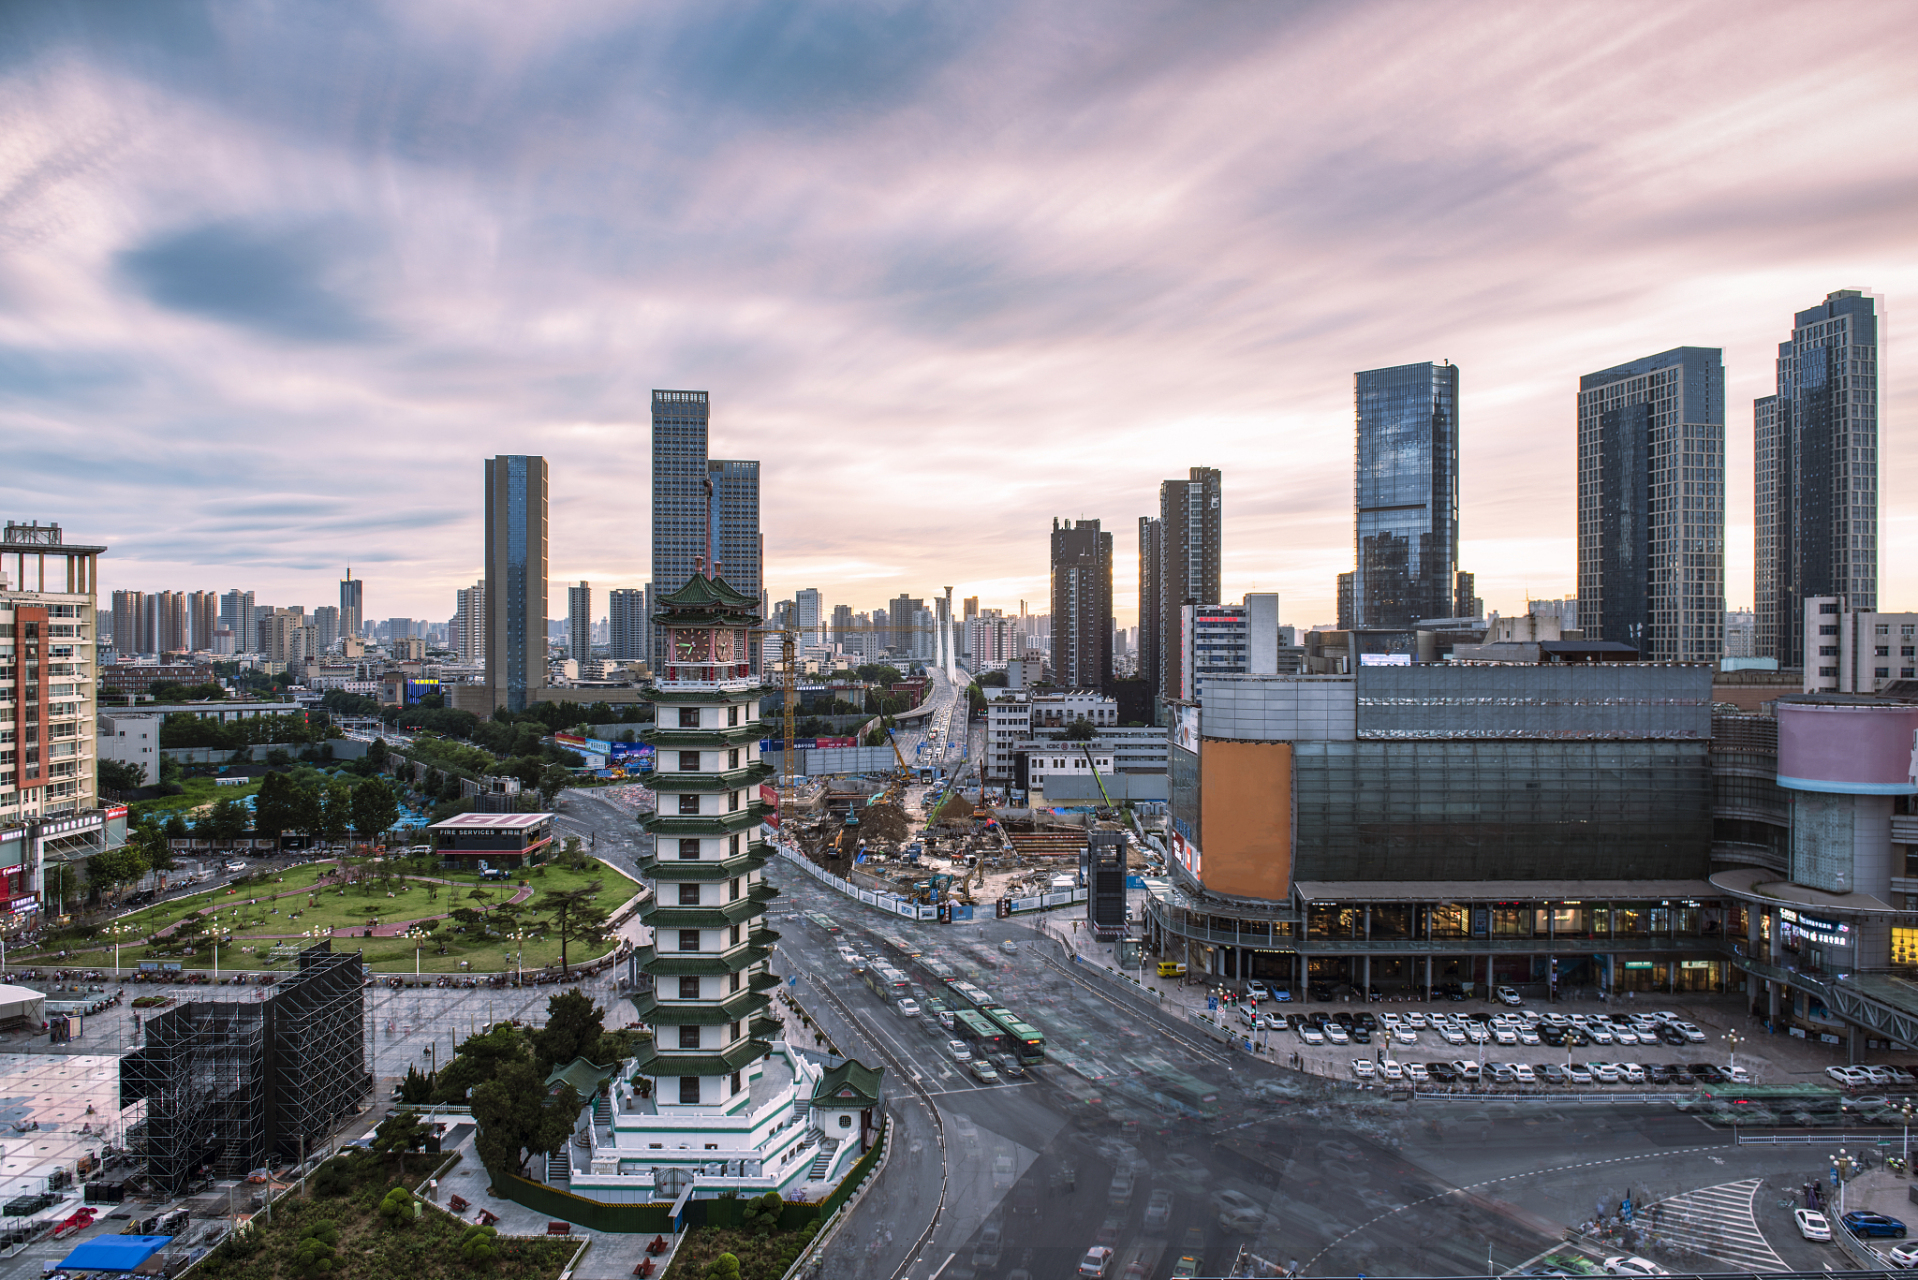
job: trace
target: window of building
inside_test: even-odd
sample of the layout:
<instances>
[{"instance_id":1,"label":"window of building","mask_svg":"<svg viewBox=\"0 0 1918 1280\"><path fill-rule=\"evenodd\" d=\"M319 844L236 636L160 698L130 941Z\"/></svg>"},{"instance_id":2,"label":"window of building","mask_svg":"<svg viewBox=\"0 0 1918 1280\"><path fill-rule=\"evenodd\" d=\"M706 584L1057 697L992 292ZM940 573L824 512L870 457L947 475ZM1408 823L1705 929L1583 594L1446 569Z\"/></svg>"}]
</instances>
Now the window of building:
<instances>
[{"instance_id":1,"label":"window of building","mask_svg":"<svg viewBox=\"0 0 1918 1280\"><path fill-rule=\"evenodd\" d=\"M1838 673L1837 668L1835 667L1819 667L1819 673L1821 677L1836 677Z\"/></svg>"},{"instance_id":2,"label":"window of building","mask_svg":"<svg viewBox=\"0 0 1918 1280\"><path fill-rule=\"evenodd\" d=\"M728 1024L728 1044L740 1038L740 1029L741 1025L739 1021L735 1020Z\"/></svg>"},{"instance_id":3,"label":"window of building","mask_svg":"<svg viewBox=\"0 0 1918 1280\"><path fill-rule=\"evenodd\" d=\"M679 859L684 860L696 860L701 856L700 841L696 838L685 838L679 840L678 845Z\"/></svg>"},{"instance_id":4,"label":"window of building","mask_svg":"<svg viewBox=\"0 0 1918 1280\"><path fill-rule=\"evenodd\" d=\"M741 802L741 793L738 791L734 791L728 794L728 811L736 811L740 808Z\"/></svg>"},{"instance_id":5,"label":"window of building","mask_svg":"<svg viewBox=\"0 0 1918 1280\"><path fill-rule=\"evenodd\" d=\"M729 749L728 758L728 769L738 769L740 762L740 754L739 749Z\"/></svg>"},{"instance_id":6,"label":"window of building","mask_svg":"<svg viewBox=\"0 0 1918 1280\"><path fill-rule=\"evenodd\" d=\"M741 926L736 924L730 928L730 941L732 945L737 945L741 940Z\"/></svg>"},{"instance_id":7,"label":"window of building","mask_svg":"<svg viewBox=\"0 0 1918 1280\"><path fill-rule=\"evenodd\" d=\"M742 988L742 975L736 971L729 974L729 993L736 993Z\"/></svg>"},{"instance_id":8,"label":"window of building","mask_svg":"<svg viewBox=\"0 0 1918 1280\"><path fill-rule=\"evenodd\" d=\"M680 1077L679 1100L681 1104L695 1105L700 1102L700 1077Z\"/></svg>"},{"instance_id":9,"label":"window of building","mask_svg":"<svg viewBox=\"0 0 1918 1280\"><path fill-rule=\"evenodd\" d=\"M683 751L678 754L678 767L680 771L691 772L699 772L701 767L700 753L696 751Z\"/></svg>"},{"instance_id":10,"label":"window of building","mask_svg":"<svg viewBox=\"0 0 1918 1280\"><path fill-rule=\"evenodd\" d=\"M679 999L695 1000L700 998L700 979L696 976L680 976L679 981Z\"/></svg>"},{"instance_id":11,"label":"window of building","mask_svg":"<svg viewBox=\"0 0 1918 1280\"><path fill-rule=\"evenodd\" d=\"M736 1094L742 1090L742 1074L736 1071L731 1074L729 1081L731 1093Z\"/></svg>"},{"instance_id":12,"label":"window of building","mask_svg":"<svg viewBox=\"0 0 1918 1280\"><path fill-rule=\"evenodd\" d=\"M700 901L700 886L694 882L693 884L679 884L678 889L678 897L679 905L686 906L698 906Z\"/></svg>"},{"instance_id":13,"label":"window of building","mask_svg":"<svg viewBox=\"0 0 1918 1280\"><path fill-rule=\"evenodd\" d=\"M700 811L700 797L696 794L682 794L677 797L678 807L678 813L682 815L697 815Z\"/></svg>"},{"instance_id":14,"label":"window of building","mask_svg":"<svg viewBox=\"0 0 1918 1280\"><path fill-rule=\"evenodd\" d=\"M740 708L737 706L732 706L728 708L728 722L729 726L737 726L740 722Z\"/></svg>"},{"instance_id":15,"label":"window of building","mask_svg":"<svg viewBox=\"0 0 1918 1280\"><path fill-rule=\"evenodd\" d=\"M1874 657L1888 657L1890 652L1889 646L1882 645L1874 647Z\"/></svg>"},{"instance_id":16,"label":"window of building","mask_svg":"<svg viewBox=\"0 0 1918 1280\"><path fill-rule=\"evenodd\" d=\"M695 1025L683 1025L678 1028L678 1046L682 1049L696 1049L701 1047L700 1027Z\"/></svg>"},{"instance_id":17,"label":"window of building","mask_svg":"<svg viewBox=\"0 0 1918 1280\"><path fill-rule=\"evenodd\" d=\"M1874 677L1880 679L1889 678L1890 673L1889 668L1882 667L1874 668Z\"/></svg>"},{"instance_id":18,"label":"window of building","mask_svg":"<svg viewBox=\"0 0 1918 1280\"><path fill-rule=\"evenodd\" d=\"M730 837L730 855L734 857L739 856L741 849L741 836L736 834Z\"/></svg>"},{"instance_id":19,"label":"window of building","mask_svg":"<svg viewBox=\"0 0 1918 1280\"><path fill-rule=\"evenodd\" d=\"M683 952L697 952L701 950L701 942L700 931L696 929L679 930L679 950Z\"/></svg>"},{"instance_id":20,"label":"window of building","mask_svg":"<svg viewBox=\"0 0 1918 1280\"><path fill-rule=\"evenodd\" d=\"M1819 628L1819 635L1830 635L1834 636L1838 634L1838 627L1835 625L1824 625Z\"/></svg>"},{"instance_id":21,"label":"window of building","mask_svg":"<svg viewBox=\"0 0 1918 1280\"><path fill-rule=\"evenodd\" d=\"M700 708L679 708L678 713L678 725L682 728L700 728Z\"/></svg>"},{"instance_id":22,"label":"window of building","mask_svg":"<svg viewBox=\"0 0 1918 1280\"><path fill-rule=\"evenodd\" d=\"M1875 634L1879 636L1888 636L1890 632L1889 624L1877 624L1875 628Z\"/></svg>"}]
</instances>

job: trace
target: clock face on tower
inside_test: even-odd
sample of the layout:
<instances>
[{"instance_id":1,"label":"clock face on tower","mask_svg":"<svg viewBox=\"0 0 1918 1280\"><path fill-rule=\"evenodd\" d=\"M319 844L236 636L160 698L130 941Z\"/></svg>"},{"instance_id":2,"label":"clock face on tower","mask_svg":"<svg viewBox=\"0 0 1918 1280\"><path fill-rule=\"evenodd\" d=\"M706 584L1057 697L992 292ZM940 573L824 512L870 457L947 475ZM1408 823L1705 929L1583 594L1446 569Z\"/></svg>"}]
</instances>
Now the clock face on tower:
<instances>
[{"instance_id":1,"label":"clock face on tower","mask_svg":"<svg viewBox=\"0 0 1918 1280\"><path fill-rule=\"evenodd\" d=\"M733 661L732 652L732 631L718 631L713 634L712 661L720 663L728 663Z\"/></svg>"},{"instance_id":2,"label":"clock face on tower","mask_svg":"<svg viewBox=\"0 0 1918 1280\"><path fill-rule=\"evenodd\" d=\"M679 661L695 662L707 660L711 637L711 633L705 630L675 631L673 642L673 653Z\"/></svg>"}]
</instances>

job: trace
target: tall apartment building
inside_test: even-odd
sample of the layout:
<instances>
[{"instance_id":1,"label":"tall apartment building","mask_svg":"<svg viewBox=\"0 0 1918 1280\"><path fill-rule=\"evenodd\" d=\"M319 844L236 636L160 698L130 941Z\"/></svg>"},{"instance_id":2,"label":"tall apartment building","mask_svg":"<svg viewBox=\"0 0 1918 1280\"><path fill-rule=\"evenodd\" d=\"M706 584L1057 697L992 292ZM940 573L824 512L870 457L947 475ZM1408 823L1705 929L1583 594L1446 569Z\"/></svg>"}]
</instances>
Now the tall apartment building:
<instances>
[{"instance_id":1,"label":"tall apartment building","mask_svg":"<svg viewBox=\"0 0 1918 1280\"><path fill-rule=\"evenodd\" d=\"M340 631L344 636L361 637L364 617L363 588L362 580L353 577L350 565L339 585Z\"/></svg>"},{"instance_id":2,"label":"tall apartment building","mask_svg":"<svg viewBox=\"0 0 1918 1280\"><path fill-rule=\"evenodd\" d=\"M456 590L456 606L452 628L451 645L463 663L481 663L485 662L486 646L485 642L487 617L485 584L482 579L469 588Z\"/></svg>"},{"instance_id":3,"label":"tall apartment building","mask_svg":"<svg viewBox=\"0 0 1918 1280\"><path fill-rule=\"evenodd\" d=\"M9 895L35 893L42 888L43 837L39 824L95 810L96 697L95 622L98 559L107 548L66 543L60 526L8 522L0 539L0 867Z\"/></svg>"},{"instance_id":4,"label":"tall apartment building","mask_svg":"<svg viewBox=\"0 0 1918 1280\"><path fill-rule=\"evenodd\" d=\"M1136 669L1139 675L1150 682L1155 696L1162 691L1162 633L1160 567L1163 524L1158 517L1142 516L1138 518L1138 587L1139 651Z\"/></svg>"},{"instance_id":5,"label":"tall apartment building","mask_svg":"<svg viewBox=\"0 0 1918 1280\"><path fill-rule=\"evenodd\" d=\"M275 609L263 622L263 641L261 652L268 662L283 664L298 663L308 656L306 620L302 611L294 609Z\"/></svg>"},{"instance_id":6,"label":"tall apartment building","mask_svg":"<svg viewBox=\"0 0 1918 1280\"><path fill-rule=\"evenodd\" d=\"M174 591L148 593L145 602L151 621L146 629L152 638L153 651L162 654L184 651L189 648L189 627L185 593Z\"/></svg>"},{"instance_id":7,"label":"tall apartment building","mask_svg":"<svg viewBox=\"0 0 1918 1280\"><path fill-rule=\"evenodd\" d=\"M1101 531L1099 520L1059 521L1056 517L1051 534L1051 659L1056 683L1073 690L1105 690L1112 681L1112 535Z\"/></svg>"},{"instance_id":8,"label":"tall apartment building","mask_svg":"<svg viewBox=\"0 0 1918 1280\"><path fill-rule=\"evenodd\" d=\"M144 592L122 590L113 592L113 619L112 646L122 660L154 651L146 631L147 615Z\"/></svg>"},{"instance_id":9,"label":"tall apartment building","mask_svg":"<svg viewBox=\"0 0 1918 1280\"><path fill-rule=\"evenodd\" d=\"M851 628L855 625L853 610L848 605L838 605L832 607L829 639L834 645L843 646L852 633Z\"/></svg>"},{"instance_id":10,"label":"tall apartment building","mask_svg":"<svg viewBox=\"0 0 1918 1280\"><path fill-rule=\"evenodd\" d=\"M1877 601L1879 343L1874 299L1855 289L1831 292L1822 304L1795 314L1791 339L1779 345L1775 394L1754 401L1757 653L1779 659L1780 666L1814 668L1811 640L1802 632L1803 602L1808 597L1845 597L1851 610L1875 612Z\"/></svg>"},{"instance_id":11,"label":"tall apartment building","mask_svg":"<svg viewBox=\"0 0 1918 1280\"><path fill-rule=\"evenodd\" d=\"M656 600L676 591L694 576L698 562L711 551L727 584L756 599L763 592L763 549L759 529L759 462L748 460L721 460L708 457L710 400L706 391L653 390L651 403L653 450L651 597ZM654 653L653 662L657 668L667 655Z\"/></svg>"},{"instance_id":12,"label":"tall apartment building","mask_svg":"<svg viewBox=\"0 0 1918 1280\"><path fill-rule=\"evenodd\" d=\"M568 587L568 656L581 665L582 670L591 657L592 617L591 589L589 582L583 580L576 585Z\"/></svg>"},{"instance_id":13,"label":"tall apartment building","mask_svg":"<svg viewBox=\"0 0 1918 1280\"><path fill-rule=\"evenodd\" d=\"M1647 661L1716 662L1722 651L1724 608L1724 379L1720 349L1682 347L1583 376L1578 395L1578 597L1586 638L1632 644Z\"/></svg>"},{"instance_id":14,"label":"tall apartment building","mask_svg":"<svg viewBox=\"0 0 1918 1280\"><path fill-rule=\"evenodd\" d=\"M1280 652L1283 642L1278 618L1279 600L1277 593L1249 593L1239 605L1182 606L1179 634L1180 665L1175 686L1166 696L1182 702L1202 702L1206 679L1220 675L1271 675L1280 672Z\"/></svg>"},{"instance_id":15,"label":"tall apartment building","mask_svg":"<svg viewBox=\"0 0 1918 1280\"><path fill-rule=\"evenodd\" d=\"M919 615L924 607L923 599L910 597L902 594L889 602L886 612L890 633L888 647L908 655L915 653L915 629L919 624Z\"/></svg>"},{"instance_id":16,"label":"tall apartment building","mask_svg":"<svg viewBox=\"0 0 1918 1280\"><path fill-rule=\"evenodd\" d=\"M1757 616L1754 610L1728 610L1725 619L1723 656L1730 658L1751 658L1760 656L1757 651Z\"/></svg>"},{"instance_id":17,"label":"tall apartment building","mask_svg":"<svg viewBox=\"0 0 1918 1280\"><path fill-rule=\"evenodd\" d=\"M340 611L336 606L318 606L313 613L312 623L315 633L316 653L324 653L331 651L337 644L341 636Z\"/></svg>"},{"instance_id":18,"label":"tall apartment building","mask_svg":"<svg viewBox=\"0 0 1918 1280\"><path fill-rule=\"evenodd\" d=\"M610 656L615 662L650 661L651 645L651 623L648 614L649 588L615 589L609 593L609 644Z\"/></svg>"},{"instance_id":19,"label":"tall apartment building","mask_svg":"<svg viewBox=\"0 0 1918 1280\"><path fill-rule=\"evenodd\" d=\"M1427 362L1358 372L1355 376L1356 463L1355 478L1356 569L1352 584L1351 627L1408 629L1420 620L1454 616L1459 536L1458 506L1459 462L1458 367Z\"/></svg>"},{"instance_id":20,"label":"tall apartment building","mask_svg":"<svg viewBox=\"0 0 1918 1280\"><path fill-rule=\"evenodd\" d=\"M485 529L486 679L493 707L523 712L545 684L548 553L548 467L545 458L535 455L501 455L485 461Z\"/></svg>"},{"instance_id":21,"label":"tall apartment building","mask_svg":"<svg viewBox=\"0 0 1918 1280\"><path fill-rule=\"evenodd\" d=\"M210 591L195 591L188 594L186 599L187 635L186 647L196 651L211 651L218 618L218 594Z\"/></svg>"},{"instance_id":22,"label":"tall apartment building","mask_svg":"<svg viewBox=\"0 0 1918 1280\"><path fill-rule=\"evenodd\" d=\"M217 628L230 632L233 638L233 647L236 652L253 651L255 632L254 622L255 594L250 591L233 590L220 594Z\"/></svg>"},{"instance_id":23,"label":"tall apartment building","mask_svg":"<svg viewBox=\"0 0 1918 1280\"><path fill-rule=\"evenodd\" d=\"M1178 651L1174 641L1180 630L1181 608L1188 603L1211 605L1220 602L1222 543L1222 474L1213 468L1193 467L1185 480L1162 481L1156 536L1158 554L1154 582L1156 600L1152 615L1159 663L1157 687L1161 696L1170 696L1169 690L1178 680Z\"/></svg>"}]
</instances>

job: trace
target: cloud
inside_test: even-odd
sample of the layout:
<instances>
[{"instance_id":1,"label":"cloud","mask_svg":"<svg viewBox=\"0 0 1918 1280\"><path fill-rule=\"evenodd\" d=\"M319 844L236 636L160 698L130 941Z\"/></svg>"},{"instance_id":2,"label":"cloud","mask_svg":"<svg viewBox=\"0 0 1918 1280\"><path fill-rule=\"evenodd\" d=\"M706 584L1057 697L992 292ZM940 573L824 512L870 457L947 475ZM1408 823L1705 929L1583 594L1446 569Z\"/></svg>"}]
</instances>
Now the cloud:
<instances>
[{"instance_id":1,"label":"cloud","mask_svg":"<svg viewBox=\"0 0 1918 1280\"><path fill-rule=\"evenodd\" d=\"M255 331L266 336L305 342L369 342L383 331L335 286L346 256L364 251L351 236L316 226L271 228L230 223L201 225L165 235L119 254L118 267L125 279L158 306Z\"/></svg>"}]
</instances>

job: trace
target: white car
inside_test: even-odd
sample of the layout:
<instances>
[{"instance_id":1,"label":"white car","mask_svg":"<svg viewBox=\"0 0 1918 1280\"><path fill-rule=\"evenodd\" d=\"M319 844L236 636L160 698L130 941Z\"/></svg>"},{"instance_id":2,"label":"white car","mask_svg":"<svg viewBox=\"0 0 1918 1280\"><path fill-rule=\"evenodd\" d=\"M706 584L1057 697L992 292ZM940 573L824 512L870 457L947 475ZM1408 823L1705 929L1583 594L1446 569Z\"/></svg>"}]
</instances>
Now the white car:
<instances>
[{"instance_id":1,"label":"white car","mask_svg":"<svg viewBox=\"0 0 1918 1280\"><path fill-rule=\"evenodd\" d=\"M1515 1063L1513 1067L1516 1079L1522 1083L1533 1083L1537 1082L1537 1076L1532 1065L1525 1063Z\"/></svg>"},{"instance_id":2,"label":"white car","mask_svg":"<svg viewBox=\"0 0 1918 1280\"><path fill-rule=\"evenodd\" d=\"M902 998L897 1003L898 1012L904 1017L916 1017L921 1013L921 1009L917 1002L910 998Z\"/></svg>"},{"instance_id":3,"label":"white car","mask_svg":"<svg viewBox=\"0 0 1918 1280\"><path fill-rule=\"evenodd\" d=\"M1526 1026L1518 1032L1519 1042L1524 1045L1535 1046L1542 1044L1541 1038L1536 1030L1530 1026Z\"/></svg>"},{"instance_id":4,"label":"white car","mask_svg":"<svg viewBox=\"0 0 1918 1280\"><path fill-rule=\"evenodd\" d=\"M1648 1259L1638 1256L1622 1255L1605 1259L1602 1265L1605 1273L1611 1275L1643 1277L1648 1276L1666 1276L1672 1273Z\"/></svg>"},{"instance_id":5,"label":"white car","mask_svg":"<svg viewBox=\"0 0 1918 1280\"><path fill-rule=\"evenodd\" d=\"M1489 1037L1489 1033L1484 1025L1471 1021L1463 1026L1462 1033L1466 1039L1473 1043L1484 1043Z\"/></svg>"},{"instance_id":6,"label":"white car","mask_svg":"<svg viewBox=\"0 0 1918 1280\"><path fill-rule=\"evenodd\" d=\"M1882 1067L1871 1065L1861 1065L1857 1069L1864 1072L1873 1084L1884 1085L1895 1083L1895 1079L1889 1071Z\"/></svg>"},{"instance_id":7,"label":"white car","mask_svg":"<svg viewBox=\"0 0 1918 1280\"><path fill-rule=\"evenodd\" d=\"M1825 1074L1840 1085L1847 1087L1860 1087L1871 1083L1869 1076L1859 1069L1851 1066L1828 1066L1825 1070Z\"/></svg>"},{"instance_id":8,"label":"white car","mask_svg":"<svg viewBox=\"0 0 1918 1280\"><path fill-rule=\"evenodd\" d=\"M1077 1274L1090 1280L1103 1280L1114 1253L1111 1248L1102 1246L1091 1247L1079 1265Z\"/></svg>"},{"instance_id":9,"label":"white car","mask_svg":"<svg viewBox=\"0 0 1918 1280\"><path fill-rule=\"evenodd\" d=\"M1800 1208L1794 1209L1794 1218L1797 1228L1804 1239L1812 1241L1830 1241L1832 1237L1830 1223L1822 1213L1808 1208Z\"/></svg>"},{"instance_id":10,"label":"white car","mask_svg":"<svg viewBox=\"0 0 1918 1280\"><path fill-rule=\"evenodd\" d=\"M1396 1044L1405 1045L1415 1045L1419 1042L1417 1032L1408 1027L1401 1027L1394 1032L1392 1039Z\"/></svg>"},{"instance_id":11,"label":"white car","mask_svg":"<svg viewBox=\"0 0 1918 1280\"><path fill-rule=\"evenodd\" d=\"M1621 1073L1617 1065L1601 1062L1591 1062L1586 1065L1593 1078L1603 1083L1618 1083L1621 1078Z\"/></svg>"},{"instance_id":12,"label":"white car","mask_svg":"<svg viewBox=\"0 0 1918 1280\"><path fill-rule=\"evenodd\" d=\"M1752 1073L1743 1067L1735 1066L1729 1066L1723 1070L1733 1083L1750 1083L1753 1079Z\"/></svg>"},{"instance_id":13,"label":"white car","mask_svg":"<svg viewBox=\"0 0 1918 1280\"><path fill-rule=\"evenodd\" d=\"M1622 1046L1629 1045L1636 1045L1640 1043L1640 1037L1637 1031L1623 1026L1615 1026L1611 1033L1615 1043Z\"/></svg>"},{"instance_id":14,"label":"white car","mask_svg":"<svg viewBox=\"0 0 1918 1280\"><path fill-rule=\"evenodd\" d=\"M1373 1061L1361 1058L1352 1060L1351 1065L1355 1075L1360 1079L1365 1080L1373 1079L1377 1073L1377 1068Z\"/></svg>"},{"instance_id":15,"label":"white car","mask_svg":"<svg viewBox=\"0 0 1918 1280\"><path fill-rule=\"evenodd\" d=\"M1592 1072L1584 1065L1573 1063L1565 1068L1568 1079L1574 1084L1588 1085L1593 1082Z\"/></svg>"},{"instance_id":16,"label":"white car","mask_svg":"<svg viewBox=\"0 0 1918 1280\"><path fill-rule=\"evenodd\" d=\"M1508 1046L1518 1044L1518 1034L1513 1028L1501 1026L1492 1029L1492 1038L1496 1044Z\"/></svg>"},{"instance_id":17,"label":"white car","mask_svg":"<svg viewBox=\"0 0 1918 1280\"><path fill-rule=\"evenodd\" d=\"M1272 999L1271 993L1266 984L1259 980L1254 979L1247 982L1245 995L1250 999L1257 1001L1263 1001Z\"/></svg>"},{"instance_id":18,"label":"white car","mask_svg":"<svg viewBox=\"0 0 1918 1280\"><path fill-rule=\"evenodd\" d=\"M1429 1081L1430 1077L1429 1072L1425 1064L1421 1063L1407 1063L1404 1068L1407 1077L1415 1083L1424 1083Z\"/></svg>"},{"instance_id":19,"label":"white car","mask_svg":"<svg viewBox=\"0 0 1918 1280\"><path fill-rule=\"evenodd\" d=\"M1618 1063L1613 1065L1625 1081L1632 1083L1643 1083L1647 1077L1640 1063Z\"/></svg>"},{"instance_id":20,"label":"white car","mask_svg":"<svg viewBox=\"0 0 1918 1280\"><path fill-rule=\"evenodd\" d=\"M1501 986L1495 989L1495 997L1503 1004L1510 1006L1516 1006L1522 1004L1522 998L1516 990L1509 986Z\"/></svg>"},{"instance_id":21,"label":"white car","mask_svg":"<svg viewBox=\"0 0 1918 1280\"><path fill-rule=\"evenodd\" d=\"M1427 1014L1421 1011L1412 1011L1405 1015L1404 1024L1415 1029L1425 1029L1429 1024Z\"/></svg>"},{"instance_id":22,"label":"white car","mask_svg":"<svg viewBox=\"0 0 1918 1280\"><path fill-rule=\"evenodd\" d=\"M1456 1026L1450 1024L1440 1027L1438 1033L1445 1042L1452 1045L1462 1045L1466 1043L1466 1037L1464 1032Z\"/></svg>"},{"instance_id":23,"label":"white car","mask_svg":"<svg viewBox=\"0 0 1918 1280\"><path fill-rule=\"evenodd\" d=\"M1405 1068L1395 1060L1388 1059L1378 1065L1379 1074L1386 1080L1396 1081L1404 1079L1406 1075Z\"/></svg>"},{"instance_id":24,"label":"white car","mask_svg":"<svg viewBox=\"0 0 1918 1280\"><path fill-rule=\"evenodd\" d=\"M1911 1269L1918 1268L1918 1244L1894 1246L1886 1251L1885 1255L1892 1265L1901 1269Z\"/></svg>"},{"instance_id":25,"label":"white car","mask_svg":"<svg viewBox=\"0 0 1918 1280\"><path fill-rule=\"evenodd\" d=\"M1606 1025L1595 1021L1586 1025L1585 1033L1595 1044L1610 1045L1614 1043L1615 1039L1610 1028Z\"/></svg>"},{"instance_id":26,"label":"white car","mask_svg":"<svg viewBox=\"0 0 1918 1280\"><path fill-rule=\"evenodd\" d=\"M1295 1029L1296 1033L1302 1042L1308 1045L1322 1045L1326 1043L1326 1036L1317 1028L1305 1023L1299 1023Z\"/></svg>"},{"instance_id":27,"label":"white car","mask_svg":"<svg viewBox=\"0 0 1918 1280\"><path fill-rule=\"evenodd\" d=\"M1230 1190L1216 1192L1214 1199L1220 1225L1228 1231L1255 1231L1264 1222L1265 1214L1255 1201L1241 1192Z\"/></svg>"},{"instance_id":28,"label":"white car","mask_svg":"<svg viewBox=\"0 0 1918 1280\"><path fill-rule=\"evenodd\" d=\"M964 1040L947 1040L947 1049L950 1056L960 1063L970 1062L972 1055L970 1047Z\"/></svg>"},{"instance_id":29,"label":"white car","mask_svg":"<svg viewBox=\"0 0 1918 1280\"><path fill-rule=\"evenodd\" d=\"M1704 1043L1707 1038L1704 1032L1695 1025L1688 1022L1674 1021L1674 1025L1687 1041L1693 1043Z\"/></svg>"},{"instance_id":30,"label":"white car","mask_svg":"<svg viewBox=\"0 0 1918 1280\"><path fill-rule=\"evenodd\" d=\"M1350 1035L1343 1026L1335 1022L1327 1022L1323 1030L1325 1037L1332 1044L1342 1045L1350 1042Z\"/></svg>"},{"instance_id":31,"label":"white car","mask_svg":"<svg viewBox=\"0 0 1918 1280\"><path fill-rule=\"evenodd\" d=\"M1381 1024L1388 1028L1395 1028L1401 1024L1402 1018L1399 1013L1392 1011L1384 1011L1377 1016Z\"/></svg>"}]
</instances>

